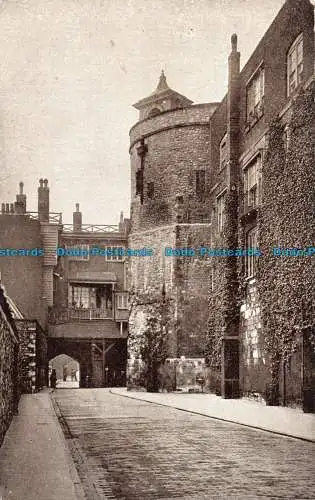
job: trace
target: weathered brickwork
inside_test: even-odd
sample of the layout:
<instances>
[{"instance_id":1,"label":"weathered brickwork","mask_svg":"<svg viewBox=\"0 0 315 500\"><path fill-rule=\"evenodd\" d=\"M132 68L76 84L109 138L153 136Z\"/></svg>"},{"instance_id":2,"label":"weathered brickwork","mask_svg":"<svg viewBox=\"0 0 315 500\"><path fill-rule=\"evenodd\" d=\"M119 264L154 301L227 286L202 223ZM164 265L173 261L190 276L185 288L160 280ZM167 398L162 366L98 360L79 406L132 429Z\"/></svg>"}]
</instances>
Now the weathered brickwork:
<instances>
[{"instance_id":1,"label":"weathered brickwork","mask_svg":"<svg viewBox=\"0 0 315 500\"><path fill-rule=\"evenodd\" d=\"M11 297L26 317L43 319L42 302L42 257L27 256L19 257L14 256L10 257L1 258L0 262L1 280L5 284L8 295ZM20 248L42 248L42 242L40 232L40 224L38 220L33 220L27 215L12 215L0 214L0 247L17 249ZM25 288L21 286L21 276L27 285L27 293L25 293Z\"/></svg>"},{"instance_id":2,"label":"weathered brickwork","mask_svg":"<svg viewBox=\"0 0 315 500\"><path fill-rule=\"evenodd\" d=\"M136 249L143 246L153 250L153 257L135 257L130 259L129 268L129 277L130 289L132 293L150 292L153 296L160 297L163 288L166 295L171 301L174 314L172 323L169 327L169 357L188 356L202 356L207 328L207 308L208 292L210 284L210 260L203 257L198 257L198 247L210 245L209 237L210 229L208 224L185 224L163 227L152 230L130 234L129 245ZM148 305L144 304L138 304L133 308L129 324L131 333L138 329L145 316ZM185 257L167 256L164 251L168 248L191 248L195 250L195 257Z\"/></svg>"},{"instance_id":3,"label":"weathered brickwork","mask_svg":"<svg viewBox=\"0 0 315 500\"><path fill-rule=\"evenodd\" d=\"M247 286L244 302L241 307L241 330L243 333L241 347L241 371L240 375L241 379L241 383L244 395L260 394L264 394L269 371L268 358L265 348L261 321L259 299L254 279Z\"/></svg>"},{"instance_id":4,"label":"weathered brickwork","mask_svg":"<svg viewBox=\"0 0 315 500\"><path fill-rule=\"evenodd\" d=\"M34 393L44 386L48 385L47 374L47 339L45 334L40 327L37 321L23 320L15 320L16 326L19 333L19 386L22 393Z\"/></svg>"},{"instance_id":5,"label":"weathered brickwork","mask_svg":"<svg viewBox=\"0 0 315 500\"><path fill-rule=\"evenodd\" d=\"M1 444L6 431L17 408L18 400L18 383L17 376L18 354L18 341L17 332L2 288L0 286L0 444Z\"/></svg>"},{"instance_id":6,"label":"weathered brickwork","mask_svg":"<svg viewBox=\"0 0 315 500\"><path fill-rule=\"evenodd\" d=\"M142 137L147 137L164 129L182 126L185 127L189 125L193 125L197 123L204 124L208 123L209 119L216 107L217 103L206 103L204 104L194 105L181 109L167 111L156 116L139 122L131 128L130 133L131 148L133 147L134 143Z\"/></svg>"},{"instance_id":7,"label":"weathered brickwork","mask_svg":"<svg viewBox=\"0 0 315 500\"><path fill-rule=\"evenodd\" d=\"M310 175L309 150L309 111L304 111L305 121L301 120L302 113L292 116L299 93L307 92L313 77L314 45L313 27L314 23L313 5L307 0L287 0L241 72L236 35L231 36L232 49L229 59L229 85L227 94L210 119L211 151L211 170L212 241L215 246L237 246L244 249L254 245L260 247L268 234L276 236L268 241L275 245L279 242L279 226L288 228L284 217L291 218L300 196L308 197L309 189L300 188L300 180L306 183ZM226 394L225 390L230 382L228 372L240 380L240 392L244 394L259 393L271 404L301 404L302 392L308 392L311 399L310 381L312 369L305 368L310 362L308 330L305 326L304 343L296 337L294 341L289 340L293 334L290 328L284 332L289 315L294 315L294 303L290 304L293 310L284 310L282 293L271 292L280 277L272 266L268 273L275 278L271 281L263 274L263 282L269 286L262 287L256 270L251 268L245 258L232 258L224 264L218 259L213 262L213 287L217 292L216 296L210 295L208 358L212 379L217 366L217 377L221 377L221 393ZM272 207L269 198L273 192L275 204L278 198L278 182L282 183L281 161L278 151L279 147L285 150L289 159L283 161L288 169L290 158L296 158L294 169L299 180L289 189L286 184L282 204L283 216L277 218L278 209ZM288 90L288 52L299 36L303 44L303 73L295 88ZM274 342L273 354L269 338L267 349L267 333L270 329L268 314L277 315L283 331ZM260 79L262 92L258 106L250 112L249 96L251 84L262 73ZM290 246L305 246L306 240L301 242L294 229L290 229L281 243ZM291 341L295 346L294 352L277 362L277 368L272 368L271 359L279 349L285 354ZM226 191L223 228L218 228L218 196ZM270 136L275 133L274 122L277 118L281 122L282 130L276 141L278 146L269 147ZM295 223L299 234L308 234L307 228L310 224L297 213ZM288 262L286 272L293 278L301 262L291 257L291 268ZM264 274L268 272L267 253L272 250L270 244L264 250L264 257L260 257ZM272 313L263 308L270 294L274 297ZM300 122L298 140L290 141L290 134L297 130L296 121ZM248 172L256 161L254 180L250 180ZM256 229L255 244L248 236ZM222 151L222 139L225 135L226 152ZM224 335L228 332L234 347ZM308 353L303 362L302 350ZM300 213L309 212L310 205ZM314 403L308 402L309 408L314 407ZM265 167L269 154L269 167ZM304 382L300 376L304 369ZM298 141L303 142L303 151ZM287 208L292 202L292 210ZM255 192L249 192L252 186ZM301 177L304 168L306 173Z\"/></svg>"},{"instance_id":8,"label":"weathered brickwork","mask_svg":"<svg viewBox=\"0 0 315 500\"><path fill-rule=\"evenodd\" d=\"M165 113L169 116L169 128L155 126L150 136L146 137L144 141L146 152L143 158L138 153L142 129L138 130L138 126L133 130L134 136L134 142L131 148L131 180L132 202L131 206L132 232L177 222L198 222L208 218L209 210L209 201L207 204L207 194L210 183L210 159L209 155L210 143L208 122L210 113L209 108L205 107L203 113L203 121L196 123L192 122L185 126L177 126L175 117L173 126L170 118L179 111ZM142 176L143 194L142 198L137 192L136 178L142 167ZM202 191L197 192L197 171L204 171L202 181ZM159 116L144 122L158 121ZM153 187L153 196L149 195L150 186ZM181 110L188 114L189 109Z\"/></svg>"},{"instance_id":9,"label":"weathered brickwork","mask_svg":"<svg viewBox=\"0 0 315 500\"><path fill-rule=\"evenodd\" d=\"M131 179L132 202L131 207L131 218L132 226L128 244L132 248L150 247L154 253L152 257L131 258L129 264L129 287L133 298L129 323L130 337L129 347L131 359L139 356L139 347L154 316L154 310L158 311L162 302L167 301L164 312L167 326L167 348L166 357L174 358L182 356L195 357L203 356L203 348L206 334L207 312L207 296L210 280L210 268L208 260L198 258L197 247L210 245L209 206L209 189L211 181L209 120L216 107L216 103L191 106L185 97L181 96L182 104L175 109L169 109L152 117L138 122L130 131ZM170 99L176 94L167 85L163 73L157 91L136 105L137 109L141 109L140 118L146 114L145 107L154 107L154 99L159 104L161 97L160 86ZM193 257L165 256L165 248L196 248L197 255ZM145 294L145 300L140 299Z\"/></svg>"}]
</instances>

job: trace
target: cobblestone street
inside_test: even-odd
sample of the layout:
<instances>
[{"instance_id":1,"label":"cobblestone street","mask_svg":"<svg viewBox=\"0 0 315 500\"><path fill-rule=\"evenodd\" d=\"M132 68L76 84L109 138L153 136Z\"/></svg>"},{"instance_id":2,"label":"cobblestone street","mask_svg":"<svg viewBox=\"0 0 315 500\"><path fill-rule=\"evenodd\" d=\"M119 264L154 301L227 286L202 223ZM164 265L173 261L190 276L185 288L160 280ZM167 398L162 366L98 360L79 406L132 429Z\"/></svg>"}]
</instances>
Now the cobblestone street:
<instances>
[{"instance_id":1,"label":"cobblestone street","mask_svg":"<svg viewBox=\"0 0 315 500\"><path fill-rule=\"evenodd\" d=\"M173 498L190 499L251 499L260 498L314 499L314 444L295 439L283 437L233 424L220 421L178 410L115 395L103 389L65 390L58 390L52 394L56 409L85 490L87 499L110 498L134 500L169 499Z\"/></svg>"}]
</instances>

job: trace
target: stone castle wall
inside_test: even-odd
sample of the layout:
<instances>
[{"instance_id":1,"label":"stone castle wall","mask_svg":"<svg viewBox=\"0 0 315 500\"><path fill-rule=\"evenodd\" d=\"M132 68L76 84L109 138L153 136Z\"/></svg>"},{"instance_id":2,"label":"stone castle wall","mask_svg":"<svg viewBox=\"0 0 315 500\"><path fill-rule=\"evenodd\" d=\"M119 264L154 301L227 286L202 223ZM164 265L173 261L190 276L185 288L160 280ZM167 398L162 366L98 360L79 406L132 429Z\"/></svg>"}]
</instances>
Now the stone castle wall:
<instances>
[{"instance_id":1,"label":"stone castle wall","mask_svg":"<svg viewBox=\"0 0 315 500\"><path fill-rule=\"evenodd\" d=\"M3 290L0 286L0 445L9 426L13 416L17 408L18 398L17 370L18 360L18 344L17 335L4 294Z\"/></svg>"},{"instance_id":2,"label":"stone castle wall","mask_svg":"<svg viewBox=\"0 0 315 500\"><path fill-rule=\"evenodd\" d=\"M210 246L210 227L206 220L210 211L208 194L210 183L210 150L209 119L217 104L205 104L169 111L137 123L131 130L131 184L132 196L131 215L132 227L128 242L129 247L134 248L150 247L154 253L152 257L131 258L129 264L129 288L137 296L148 292L158 300L163 290L169 302L169 307L172 311L172 320L169 324L169 356L187 355L200 356L206 332L207 298L210 276L209 263L202 262L197 257L166 257L165 248ZM137 303L133 308L129 323L130 331L139 334L150 314L150 305ZM137 173L142 170L142 196L137 185ZM141 141L145 148L144 155L139 155L139 148ZM148 192L153 185L153 193Z\"/></svg>"},{"instance_id":3,"label":"stone castle wall","mask_svg":"<svg viewBox=\"0 0 315 500\"><path fill-rule=\"evenodd\" d=\"M210 182L209 139L209 118L214 108L210 107L201 107L196 110L192 107L168 112L137 124L131 131L131 184L132 200L131 209L132 233L158 226L179 222L188 222L194 220L201 220L206 217L209 209L206 199ZM197 193L196 178L196 170L204 170L203 193ZM142 167L143 179L143 193L142 200L137 191L136 182L137 174ZM143 137L146 150L143 159L139 155L137 149ZM149 194L149 189L153 189L153 196ZM144 127L147 127L148 133L144 134Z\"/></svg>"}]
</instances>

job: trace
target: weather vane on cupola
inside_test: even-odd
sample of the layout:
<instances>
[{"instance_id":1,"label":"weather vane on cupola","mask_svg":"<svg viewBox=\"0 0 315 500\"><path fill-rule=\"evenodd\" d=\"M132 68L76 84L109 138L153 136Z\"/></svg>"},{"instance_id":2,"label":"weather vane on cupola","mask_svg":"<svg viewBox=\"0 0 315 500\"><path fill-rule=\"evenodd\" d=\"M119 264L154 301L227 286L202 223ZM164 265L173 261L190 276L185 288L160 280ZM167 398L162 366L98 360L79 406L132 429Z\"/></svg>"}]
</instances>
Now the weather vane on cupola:
<instances>
[{"instance_id":1,"label":"weather vane on cupola","mask_svg":"<svg viewBox=\"0 0 315 500\"><path fill-rule=\"evenodd\" d=\"M169 89L166 79L166 77L163 69L161 70L161 74L160 76L158 85L156 90L160 91L164 90Z\"/></svg>"}]
</instances>

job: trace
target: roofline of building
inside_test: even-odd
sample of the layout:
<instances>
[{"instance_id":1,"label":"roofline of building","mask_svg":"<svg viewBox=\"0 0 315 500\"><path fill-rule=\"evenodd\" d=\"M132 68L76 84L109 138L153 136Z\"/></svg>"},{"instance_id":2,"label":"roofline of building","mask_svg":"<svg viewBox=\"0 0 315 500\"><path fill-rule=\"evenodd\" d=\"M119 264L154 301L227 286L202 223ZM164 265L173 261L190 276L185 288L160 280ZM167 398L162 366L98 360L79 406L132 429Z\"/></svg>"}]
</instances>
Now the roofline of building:
<instances>
[{"instance_id":1,"label":"roofline of building","mask_svg":"<svg viewBox=\"0 0 315 500\"><path fill-rule=\"evenodd\" d=\"M131 127L129 131L129 136L135 127L136 128L138 125L143 123L149 120L151 120L165 114L170 113L184 109L187 109L199 107L203 107L205 108L211 106L218 106L221 104L221 100L220 102L211 102L207 103L193 104L186 107L179 107L172 109L164 111L153 117L148 117L138 121Z\"/></svg>"},{"instance_id":2,"label":"roofline of building","mask_svg":"<svg viewBox=\"0 0 315 500\"><path fill-rule=\"evenodd\" d=\"M177 92L170 89L171 90L165 90L161 92L154 94L151 95L138 101L132 105L132 106L138 110L141 110L146 107L150 104L156 103L156 105L160 101L168 97L174 97L179 98L184 101L189 105L193 103L194 102L185 96Z\"/></svg>"},{"instance_id":3,"label":"roofline of building","mask_svg":"<svg viewBox=\"0 0 315 500\"><path fill-rule=\"evenodd\" d=\"M259 50L260 46L263 46L270 34L270 33L275 27L279 21L279 18L283 11L289 8L288 5L292 0L285 0L284 4L282 6L262 37L255 48L252 52L251 55L244 65L240 72L240 76L242 73L246 71L247 67L248 66L258 50ZM305 7L307 3L314 11L315 7L309 0L302 0L305 4Z\"/></svg>"}]
</instances>

